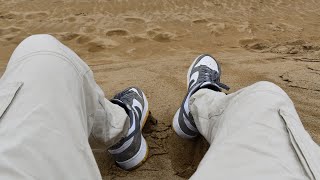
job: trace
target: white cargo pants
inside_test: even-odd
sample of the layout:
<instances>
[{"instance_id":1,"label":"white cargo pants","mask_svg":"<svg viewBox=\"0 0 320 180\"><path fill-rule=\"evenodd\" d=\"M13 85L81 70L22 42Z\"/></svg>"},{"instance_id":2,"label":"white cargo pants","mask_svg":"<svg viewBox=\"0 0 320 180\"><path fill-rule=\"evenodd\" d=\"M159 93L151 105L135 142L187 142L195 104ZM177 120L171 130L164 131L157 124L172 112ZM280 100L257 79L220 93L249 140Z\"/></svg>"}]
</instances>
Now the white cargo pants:
<instances>
[{"instance_id":1,"label":"white cargo pants","mask_svg":"<svg viewBox=\"0 0 320 180\"><path fill-rule=\"evenodd\" d=\"M292 102L284 91L274 84L267 82L260 82L228 95L223 93L205 89L200 90L192 96L189 105L197 127L200 132L210 144L210 148L201 162L197 170L191 179L203 180L207 179L226 180L273 180L294 179L298 180L307 179L320 179L320 151L319 147L311 138L304 128Z\"/></svg>"},{"instance_id":2,"label":"white cargo pants","mask_svg":"<svg viewBox=\"0 0 320 180\"><path fill-rule=\"evenodd\" d=\"M104 93L95 83L92 72L86 64L72 51L50 35L35 35L26 39L16 48L0 81L0 179L62 179L91 179L102 179L88 141L90 131L97 138L103 141L107 147L119 141L127 132L129 124L128 117L123 109L104 98Z\"/></svg>"}]
</instances>

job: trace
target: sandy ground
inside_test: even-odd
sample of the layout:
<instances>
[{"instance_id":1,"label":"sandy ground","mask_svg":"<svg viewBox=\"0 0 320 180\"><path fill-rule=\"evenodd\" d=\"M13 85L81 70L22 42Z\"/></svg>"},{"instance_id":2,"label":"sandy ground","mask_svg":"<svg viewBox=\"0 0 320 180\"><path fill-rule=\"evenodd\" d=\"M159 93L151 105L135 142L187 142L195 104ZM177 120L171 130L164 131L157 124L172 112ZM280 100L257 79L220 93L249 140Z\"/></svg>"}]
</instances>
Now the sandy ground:
<instances>
[{"instance_id":1,"label":"sandy ground","mask_svg":"<svg viewBox=\"0 0 320 180\"><path fill-rule=\"evenodd\" d=\"M123 171L116 166L109 154L100 150L94 150L102 175L106 179L184 179L190 177L208 148L208 144L201 138L191 141L182 140L175 135L171 129L171 120L186 91L186 70L195 57L201 53L211 53L221 62L223 70L222 81L232 87L231 92L261 80L272 81L285 89L295 103L299 114L305 127L317 143L320 143L320 35L320 2L316 0L200 0L90 0L10 0L12 1L0 0L0 73L1 75L12 52L21 40L32 34L45 33L53 35L70 47L84 59L93 70L96 80L109 98L125 87L134 85L141 87L149 98L151 111L158 124L149 123L144 131L150 150L147 162L139 168L131 172Z\"/></svg>"}]
</instances>

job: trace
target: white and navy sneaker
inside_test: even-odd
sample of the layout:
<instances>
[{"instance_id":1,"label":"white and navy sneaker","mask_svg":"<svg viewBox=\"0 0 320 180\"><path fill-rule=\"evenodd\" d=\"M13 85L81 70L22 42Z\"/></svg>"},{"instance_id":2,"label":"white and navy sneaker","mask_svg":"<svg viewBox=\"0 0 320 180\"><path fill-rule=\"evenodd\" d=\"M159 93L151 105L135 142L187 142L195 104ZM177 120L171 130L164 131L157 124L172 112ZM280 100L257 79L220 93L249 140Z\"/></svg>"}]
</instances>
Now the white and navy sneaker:
<instances>
[{"instance_id":1,"label":"white and navy sneaker","mask_svg":"<svg viewBox=\"0 0 320 180\"><path fill-rule=\"evenodd\" d=\"M220 84L220 79L221 71L220 66L216 60L211 56L207 54L202 54L196 58L190 67L188 71L187 78L188 91L183 101L181 107L177 111L173 119L172 127L177 134L178 135L183 138L190 139L196 137L199 133L189 109L189 100L192 95L198 90L203 88L207 88L216 91L220 91L223 89L229 90L229 87L221 83Z\"/></svg>"},{"instance_id":2,"label":"white and navy sneaker","mask_svg":"<svg viewBox=\"0 0 320 180\"><path fill-rule=\"evenodd\" d=\"M138 88L134 87L130 87L119 93L110 101L124 108L130 119L130 127L126 136L108 150L112 155L119 166L120 167L125 170L131 170L136 168L142 164L146 160L148 153L148 146L145 139L142 135L142 129L148 117L149 113L148 106L148 102L144 93Z\"/></svg>"}]
</instances>

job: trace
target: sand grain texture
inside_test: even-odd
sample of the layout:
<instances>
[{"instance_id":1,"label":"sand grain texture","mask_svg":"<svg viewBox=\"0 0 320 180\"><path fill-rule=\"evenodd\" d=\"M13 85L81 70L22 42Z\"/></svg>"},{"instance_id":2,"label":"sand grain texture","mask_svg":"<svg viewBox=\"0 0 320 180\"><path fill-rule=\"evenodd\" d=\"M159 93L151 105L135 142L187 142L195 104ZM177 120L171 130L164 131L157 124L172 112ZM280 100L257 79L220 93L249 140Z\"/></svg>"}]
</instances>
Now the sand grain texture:
<instances>
[{"instance_id":1,"label":"sand grain texture","mask_svg":"<svg viewBox=\"0 0 320 180\"><path fill-rule=\"evenodd\" d=\"M183 0L89 0L16 0L10 1L0 0L0 73L1 75L12 52L21 40L32 34L44 33L53 35L80 55L92 69L96 80L109 98L122 89L134 85L142 88L149 99L151 111L158 124L149 123L144 133L150 148L149 158L143 166L129 173L118 168L107 153L94 147L94 152L104 179L184 179L191 176L209 146L202 137L192 141L180 140L171 129L171 120L186 91L186 72L193 59L201 53L211 53L221 62L223 70L222 81L232 87L231 92L261 80L272 81L285 89L295 103L304 125L316 142L320 143L320 42L319 30L320 24L320 2L316 0L305 1L301 0L196 0L189 1Z\"/></svg>"}]
</instances>

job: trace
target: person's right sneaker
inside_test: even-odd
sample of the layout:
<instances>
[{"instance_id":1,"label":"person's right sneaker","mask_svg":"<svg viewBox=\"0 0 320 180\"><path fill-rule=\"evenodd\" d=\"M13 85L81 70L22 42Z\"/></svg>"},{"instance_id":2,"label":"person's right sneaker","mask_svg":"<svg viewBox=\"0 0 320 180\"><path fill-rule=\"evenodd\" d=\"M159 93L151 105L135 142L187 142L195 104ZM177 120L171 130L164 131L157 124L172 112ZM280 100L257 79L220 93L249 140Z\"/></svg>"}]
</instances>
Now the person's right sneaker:
<instances>
[{"instance_id":1,"label":"person's right sneaker","mask_svg":"<svg viewBox=\"0 0 320 180\"><path fill-rule=\"evenodd\" d=\"M196 58L188 70L187 79L188 90L187 94L184 99L181 106L177 111L173 119L172 126L174 130L180 137L189 139L196 137L199 133L189 109L189 99L194 93L200 89L204 88L211 89L215 91L220 91L223 89L229 90L229 87L221 83L220 82L221 68L217 61L211 56L207 54L202 54Z\"/></svg>"},{"instance_id":2,"label":"person's right sneaker","mask_svg":"<svg viewBox=\"0 0 320 180\"><path fill-rule=\"evenodd\" d=\"M111 100L112 103L117 104L123 108L124 108L129 117L130 121L130 127L126 136L108 150L111 154L117 163L122 169L127 170L131 170L136 168L142 164L146 160L148 153L148 146L145 139L142 135L142 129L147 119L149 114L148 103L147 99L144 93L138 88L134 87L130 87L119 93Z\"/></svg>"}]
</instances>

